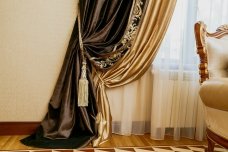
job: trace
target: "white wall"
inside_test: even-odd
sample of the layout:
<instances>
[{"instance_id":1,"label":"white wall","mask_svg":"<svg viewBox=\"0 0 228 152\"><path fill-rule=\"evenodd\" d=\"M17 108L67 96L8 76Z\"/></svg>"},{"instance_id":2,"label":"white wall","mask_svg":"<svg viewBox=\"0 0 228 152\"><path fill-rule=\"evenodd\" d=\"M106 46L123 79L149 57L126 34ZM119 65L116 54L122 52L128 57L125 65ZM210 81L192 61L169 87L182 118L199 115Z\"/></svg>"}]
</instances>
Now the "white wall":
<instances>
[{"instance_id":1,"label":"white wall","mask_svg":"<svg viewBox=\"0 0 228 152\"><path fill-rule=\"evenodd\" d=\"M41 121L45 114L50 97L53 91L64 57L76 17L77 0L0 0L0 121Z\"/></svg>"}]
</instances>

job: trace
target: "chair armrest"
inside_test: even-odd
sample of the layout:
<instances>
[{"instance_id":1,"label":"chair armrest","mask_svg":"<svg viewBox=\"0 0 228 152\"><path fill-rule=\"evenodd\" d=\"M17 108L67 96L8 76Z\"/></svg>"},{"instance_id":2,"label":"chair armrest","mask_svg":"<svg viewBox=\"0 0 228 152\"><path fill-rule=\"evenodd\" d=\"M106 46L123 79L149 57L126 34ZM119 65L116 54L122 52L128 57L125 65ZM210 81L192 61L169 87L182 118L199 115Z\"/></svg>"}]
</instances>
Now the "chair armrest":
<instances>
[{"instance_id":1,"label":"chair armrest","mask_svg":"<svg viewBox=\"0 0 228 152\"><path fill-rule=\"evenodd\" d=\"M205 105L212 108L221 110L226 111L228 111L228 78L219 78L215 79L211 79L206 81L202 83L199 93L202 100Z\"/></svg>"}]
</instances>

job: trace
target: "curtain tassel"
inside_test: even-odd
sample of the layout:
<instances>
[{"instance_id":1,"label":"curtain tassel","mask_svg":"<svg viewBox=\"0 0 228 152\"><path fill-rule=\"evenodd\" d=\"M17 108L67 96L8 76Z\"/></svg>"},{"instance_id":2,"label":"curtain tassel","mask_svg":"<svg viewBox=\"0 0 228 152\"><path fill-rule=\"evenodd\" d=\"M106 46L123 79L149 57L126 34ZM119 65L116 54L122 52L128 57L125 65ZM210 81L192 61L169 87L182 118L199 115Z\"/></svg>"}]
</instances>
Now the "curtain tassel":
<instances>
[{"instance_id":1,"label":"curtain tassel","mask_svg":"<svg viewBox=\"0 0 228 152\"><path fill-rule=\"evenodd\" d=\"M84 61L83 60L82 64L81 79L80 77L79 83L78 98L78 106L79 106L83 107L88 106L88 81L86 77L86 62Z\"/></svg>"}]
</instances>

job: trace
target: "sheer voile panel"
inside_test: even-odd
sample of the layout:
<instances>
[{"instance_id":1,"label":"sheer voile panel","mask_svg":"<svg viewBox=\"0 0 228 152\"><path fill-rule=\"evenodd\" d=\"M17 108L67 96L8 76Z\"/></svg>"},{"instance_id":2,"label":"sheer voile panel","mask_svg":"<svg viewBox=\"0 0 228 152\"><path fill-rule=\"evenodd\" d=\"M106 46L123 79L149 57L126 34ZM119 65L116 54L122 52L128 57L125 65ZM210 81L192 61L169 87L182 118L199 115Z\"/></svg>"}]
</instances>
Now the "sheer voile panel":
<instances>
[{"instance_id":1,"label":"sheer voile panel","mask_svg":"<svg viewBox=\"0 0 228 152\"><path fill-rule=\"evenodd\" d=\"M204 137L205 126L202 111L202 104L198 95L199 84L198 63L194 37L194 24L199 20L205 21L209 28L215 30L218 26L228 22L228 10L227 12L228 1L220 0L215 1L211 0L195 0L191 1L185 0L177 2L176 8L168 30L160 48L158 54L152 67L153 79L153 88L151 124L151 138L156 139L164 139L165 134L173 135L174 139L178 139L182 136L190 138L194 138L201 141Z\"/></svg>"}]
</instances>

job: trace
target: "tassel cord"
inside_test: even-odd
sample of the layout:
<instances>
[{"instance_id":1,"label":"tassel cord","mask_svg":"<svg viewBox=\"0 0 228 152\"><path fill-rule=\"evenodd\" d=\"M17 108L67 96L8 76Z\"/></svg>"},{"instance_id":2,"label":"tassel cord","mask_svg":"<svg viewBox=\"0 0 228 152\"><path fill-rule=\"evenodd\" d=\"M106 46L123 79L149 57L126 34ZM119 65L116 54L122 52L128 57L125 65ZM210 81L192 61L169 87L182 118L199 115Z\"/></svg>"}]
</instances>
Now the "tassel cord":
<instances>
[{"instance_id":1,"label":"tassel cord","mask_svg":"<svg viewBox=\"0 0 228 152\"><path fill-rule=\"evenodd\" d=\"M86 59L84 55L85 51L84 50L82 38L81 33L81 28L80 11L80 7L78 4L78 26L79 44L80 48L82 57L82 61L81 76L79 81L78 96L78 106L83 107L88 106L88 82L86 74Z\"/></svg>"}]
</instances>

